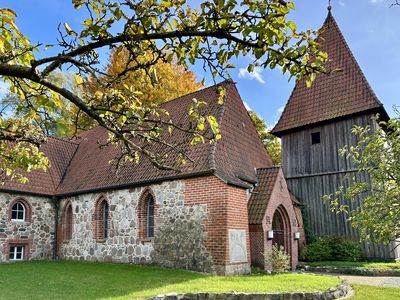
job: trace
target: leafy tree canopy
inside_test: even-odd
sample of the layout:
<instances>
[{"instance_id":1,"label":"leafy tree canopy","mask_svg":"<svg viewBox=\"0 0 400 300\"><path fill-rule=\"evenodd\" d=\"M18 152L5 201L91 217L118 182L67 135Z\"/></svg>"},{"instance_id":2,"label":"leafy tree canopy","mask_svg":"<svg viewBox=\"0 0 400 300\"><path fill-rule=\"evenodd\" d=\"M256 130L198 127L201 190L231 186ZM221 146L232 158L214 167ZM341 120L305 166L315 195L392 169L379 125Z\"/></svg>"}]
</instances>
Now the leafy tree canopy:
<instances>
[{"instance_id":1,"label":"leafy tree canopy","mask_svg":"<svg viewBox=\"0 0 400 300\"><path fill-rule=\"evenodd\" d=\"M273 162L275 166L281 165L281 146L280 139L270 133L270 129L265 122L257 113L253 111L248 111L251 118L252 122L258 133L260 138L262 141L266 150Z\"/></svg>"},{"instance_id":2,"label":"leafy tree canopy","mask_svg":"<svg viewBox=\"0 0 400 300\"><path fill-rule=\"evenodd\" d=\"M146 75L144 70L139 70L128 72L117 82L112 82L112 88L116 90L124 90L126 85L133 87L136 91L141 93L141 100L145 105L158 104L174 99L204 87L202 83L197 80L194 72L186 70L181 66L171 63L166 63L159 61L154 67L157 77L157 84L153 85L149 77ZM39 119L39 122L35 122L48 136L51 135L59 137L72 137L81 132L97 125L95 120L85 114L75 105L63 97L62 98L63 103L62 108L58 107L51 107L51 118ZM72 73L66 73L58 72L50 76L57 83L62 84L80 95L84 92L93 95L99 91L105 91L111 87L106 87L109 76L115 76L121 73L129 62L128 55L128 51L124 48L118 49L114 48L109 58L109 63L105 70L106 75L99 78L89 78L84 85L77 86ZM23 106L19 109L22 100L15 94L9 93L0 100L0 110L13 112L18 117L22 116L27 112L29 108ZM43 107L42 115L50 115L48 107Z\"/></svg>"},{"instance_id":3,"label":"leafy tree canopy","mask_svg":"<svg viewBox=\"0 0 400 300\"><path fill-rule=\"evenodd\" d=\"M351 183L348 188L342 186L335 194L324 196L325 200L330 200L332 210L337 212L347 213L350 215L349 219L354 227L359 228L363 239L368 240L372 238L383 243L388 243L400 238L400 121L400 115L397 110L397 116L387 122L380 122L381 127L375 129L370 126L364 127L356 126L351 130L360 140L356 146L350 147L345 147L340 150L341 155L345 156L353 161L360 175L351 179ZM362 197L363 201L361 207L353 208L349 202ZM361 180L363 172L369 174L369 180Z\"/></svg>"},{"instance_id":4,"label":"leafy tree canopy","mask_svg":"<svg viewBox=\"0 0 400 300\"><path fill-rule=\"evenodd\" d=\"M33 44L17 27L17 16L11 8L0 8L0 76L10 87L10 91L21 98L19 108L26 108L25 113L13 119L0 118L0 141L2 149L2 167L8 177L22 177L23 172L35 168L46 168L48 162L37 146L45 139L45 133L34 124L44 119L54 118L54 110L65 108L65 99L109 132L109 143L121 149L120 162L136 162L144 155L159 169L178 170L182 161L191 161L179 149L163 140L163 132L184 131L192 136L192 143L212 142L220 137L218 125L214 116L202 116L199 109L206 104L200 99L194 101L188 112L192 124L187 128L181 128L172 122L167 111L154 104L145 103L142 92L127 84L121 89L115 89L113 83L120 82L127 73L142 69L153 84L157 84L157 72L155 67L158 62L170 63L174 61L186 69L191 64L200 64L215 77L228 77L227 70L234 67L234 58L247 55L255 59L248 67L249 72L257 66L273 69L279 65L283 73L288 73L292 76L305 76L309 85L318 72L324 71L322 64L327 58L326 54L318 50L315 40L316 31L298 32L294 23L288 19L289 12L294 9L294 3L281 0L224 0L202 1L197 9L190 7L185 0L123 0L119 1L99 0L71 0L76 10L85 10L87 18L82 21L82 31L71 27L65 22L57 43L53 45ZM98 51L103 48L118 50L127 49L129 62L122 71L112 75L103 73ZM59 70L72 70L75 83L78 87L86 85L88 81L108 79L102 84L106 89L90 93L83 89L79 92L53 80L50 76ZM148 143L160 144L169 151L176 150L182 160L172 164L167 162L167 153L160 151L155 153L142 145ZM47 56L45 50L53 46L59 54ZM221 87L218 91L222 103L225 91ZM64 120L54 119L61 124Z\"/></svg>"},{"instance_id":5,"label":"leafy tree canopy","mask_svg":"<svg viewBox=\"0 0 400 300\"><path fill-rule=\"evenodd\" d=\"M112 88L116 90L124 90L126 85L134 88L136 92L140 93L140 100L147 106L155 104L160 104L198 90L205 86L198 81L193 71L186 70L183 66L177 64L173 61L170 63L160 60L154 66L154 73L157 78L157 83L153 85L152 78L146 74L146 70L141 68L136 69L137 63L131 60L129 50L123 47L113 49L109 59L109 63L106 69L106 75L99 78L90 78L87 83L82 87L90 96L100 91L104 92L111 87L108 78L110 77L119 79L111 83ZM75 116L78 114L78 132L89 128L95 126L95 120L84 114L79 114L79 110L75 105L71 115ZM147 52L144 58L148 61L153 60L153 53ZM75 132L74 127L75 124L71 124L69 135ZM127 64L132 71L126 72Z\"/></svg>"}]
</instances>

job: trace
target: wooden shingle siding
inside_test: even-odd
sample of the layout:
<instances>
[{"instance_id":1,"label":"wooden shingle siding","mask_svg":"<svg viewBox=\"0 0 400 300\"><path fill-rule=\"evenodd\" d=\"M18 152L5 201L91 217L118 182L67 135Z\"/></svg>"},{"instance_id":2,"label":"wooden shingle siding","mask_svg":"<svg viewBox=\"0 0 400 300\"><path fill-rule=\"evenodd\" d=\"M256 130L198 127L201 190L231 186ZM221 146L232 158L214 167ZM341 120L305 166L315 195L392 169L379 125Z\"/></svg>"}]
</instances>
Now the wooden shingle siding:
<instances>
[{"instance_id":1,"label":"wooden shingle siding","mask_svg":"<svg viewBox=\"0 0 400 300\"><path fill-rule=\"evenodd\" d=\"M293 177L302 177L306 175L311 175L355 170L355 167L351 159L349 160L339 155L338 151L346 145L356 145L359 140L356 135L351 133L352 128L356 125L365 127L369 125L376 129L377 124L371 120L373 113L335 122L321 126L311 128L288 134L282 137L282 164L286 178L290 179ZM314 132L321 132L321 143L312 145L310 135Z\"/></svg>"},{"instance_id":2,"label":"wooden shingle siding","mask_svg":"<svg viewBox=\"0 0 400 300\"><path fill-rule=\"evenodd\" d=\"M358 138L350 131L355 125L364 126L369 125L376 129L377 123L371 119L372 114L358 116L324 125L289 134L282 137L282 165L287 181L290 190L305 207L309 229L314 236L335 235L357 240L360 236L347 220L348 216L331 212L328 203L322 200L322 196L336 192L340 186L348 187L353 177L359 180L368 181L368 175L364 173L358 173L353 162L339 155L338 150L346 145L350 147L358 142ZM390 251L390 247L371 243L363 243L363 256L370 258L394 258L394 253ZM311 140L311 132L321 132L321 143L312 145ZM351 209L355 209L361 205L362 198L349 203Z\"/></svg>"}]
</instances>

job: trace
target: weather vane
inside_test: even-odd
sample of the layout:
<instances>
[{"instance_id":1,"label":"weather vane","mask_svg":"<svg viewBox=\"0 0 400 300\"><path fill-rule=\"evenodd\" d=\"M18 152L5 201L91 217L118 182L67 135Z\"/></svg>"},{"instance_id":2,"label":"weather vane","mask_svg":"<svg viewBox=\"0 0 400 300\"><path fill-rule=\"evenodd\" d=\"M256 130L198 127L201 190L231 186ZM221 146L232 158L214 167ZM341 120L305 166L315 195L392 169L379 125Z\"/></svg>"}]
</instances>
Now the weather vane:
<instances>
[{"instance_id":1,"label":"weather vane","mask_svg":"<svg viewBox=\"0 0 400 300\"><path fill-rule=\"evenodd\" d=\"M328 10L330 13L332 8L331 4L331 0L328 0L328 4L329 2L328 6Z\"/></svg>"}]
</instances>

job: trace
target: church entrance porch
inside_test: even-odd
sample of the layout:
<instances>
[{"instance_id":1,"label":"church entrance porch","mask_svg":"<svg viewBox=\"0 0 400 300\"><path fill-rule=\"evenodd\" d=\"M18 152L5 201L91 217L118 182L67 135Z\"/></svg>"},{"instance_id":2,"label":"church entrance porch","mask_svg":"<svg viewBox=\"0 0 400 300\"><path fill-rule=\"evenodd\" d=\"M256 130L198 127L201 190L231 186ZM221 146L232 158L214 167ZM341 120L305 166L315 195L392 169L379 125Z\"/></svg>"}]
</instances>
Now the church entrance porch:
<instances>
[{"instance_id":1,"label":"church entrance porch","mask_svg":"<svg viewBox=\"0 0 400 300\"><path fill-rule=\"evenodd\" d=\"M296 207L288 189L286 183L282 170L278 168L258 169L259 182L253 191L248 203L251 258L252 264L265 269L265 260L271 256L273 245L281 246L290 257L290 267L295 270L298 260L299 239L303 233L301 215L296 213Z\"/></svg>"}]
</instances>

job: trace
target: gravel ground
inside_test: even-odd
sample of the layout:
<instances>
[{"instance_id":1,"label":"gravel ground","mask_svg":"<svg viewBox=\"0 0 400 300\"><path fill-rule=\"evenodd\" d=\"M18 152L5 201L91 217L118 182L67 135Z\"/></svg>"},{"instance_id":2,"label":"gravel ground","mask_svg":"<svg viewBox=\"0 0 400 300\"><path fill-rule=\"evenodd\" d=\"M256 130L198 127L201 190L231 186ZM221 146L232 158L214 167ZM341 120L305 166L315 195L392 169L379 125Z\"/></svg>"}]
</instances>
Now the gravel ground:
<instances>
[{"instance_id":1,"label":"gravel ground","mask_svg":"<svg viewBox=\"0 0 400 300\"><path fill-rule=\"evenodd\" d=\"M343 275L338 275L342 278L345 279L351 284L360 284L377 286L388 287L393 287L400 288L400 277L377 277L361 276Z\"/></svg>"}]
</instances>

